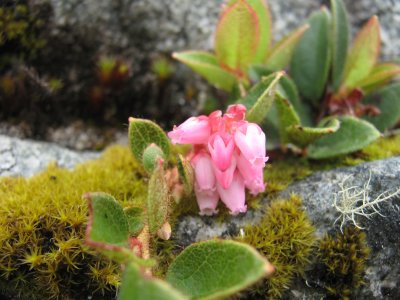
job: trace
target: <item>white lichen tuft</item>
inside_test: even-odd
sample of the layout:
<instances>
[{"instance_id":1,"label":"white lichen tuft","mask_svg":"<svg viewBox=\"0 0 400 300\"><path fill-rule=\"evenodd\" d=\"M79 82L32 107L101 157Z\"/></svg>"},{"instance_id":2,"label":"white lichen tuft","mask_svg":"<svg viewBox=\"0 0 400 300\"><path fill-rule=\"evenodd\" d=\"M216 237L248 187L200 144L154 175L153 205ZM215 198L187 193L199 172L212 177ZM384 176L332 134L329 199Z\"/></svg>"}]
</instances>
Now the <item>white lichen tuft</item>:
<instances>
[{"instance_id":1,"label":"white lichen tuft","mask_svg":"<svg viewBox=\"0 0 400 300\"><path fill-rule=\"evenodd\" d=\"M341 220L340 230L343 232L343 226L348 222L352 222L358 229L364 229L357 223L356 219L359 215L370 219L371 215L378 214L384 217L379 211L380 209L380 204L400 194L400 187L395 190L394 192L386 191L382 193L374 199L369 196L371 176L371 171L369 177L363 187L357 186L346 187L346 181L354 175L346 176L340 184L339 182L340 191L335 194L333 207L334 206L341 215L335 220L334 225L337 221Z\"/></svg>"}]
</instances>

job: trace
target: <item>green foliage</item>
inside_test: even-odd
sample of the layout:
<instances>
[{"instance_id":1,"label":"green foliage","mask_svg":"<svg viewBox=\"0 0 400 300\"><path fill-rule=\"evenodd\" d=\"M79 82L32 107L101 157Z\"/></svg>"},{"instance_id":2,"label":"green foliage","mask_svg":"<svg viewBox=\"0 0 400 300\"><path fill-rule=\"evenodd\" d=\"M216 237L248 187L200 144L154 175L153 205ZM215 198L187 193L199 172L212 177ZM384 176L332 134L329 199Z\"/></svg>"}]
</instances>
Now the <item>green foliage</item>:
<instances>
[{"instance_id":1,"label":"green foliage","mask_svg":"<svg viewBox=\"0 0 400 300\"><path fill-rule=\"evenodd\" d=\"M390 85L383 88L366 97L365 103L374 105L379 108L381 114L374 116L366 116L363 118L371 123L376 126L376 128L383 132L388 128L390 128L396 125L400 118L400 83L397 83Z\"/></svg>"},{"instance_id":2,"label":"green foliage","mask_svg":"<svg viewBox=\"0 0 400 300\"><path fill-rule=\"evenodd\" d=\"M47 170L31 178L0 178L0 284L3 294L14 296L18 295L23 299L35 299L68 297L72 299L86 298L91 296L97 299L111 299L115 294L116 288L119 284L119 266L85 246L84 241L87 217L87 202L81 196L88 191L103 191L115 196L124 207L129 206L145 207L147 189L142 180L141 169L130 153L128 148L120 147L112 147L103 154L101 158L78 166L72 171L61 169L52 164Z\"/></svg>"},{"instance_id":3,"label":"green foliage","mask_svg":"<svg viewBox=\"0 0 400 300\"><path fill-rule=\"evenodd\" d=\"M144 209L143 209L139 207L127 207L124 211L128 223L129 229L129 235L132 236L137 236L142 230L145 224L145 214Z\"/></svg>"},{"instance_id":4,"label":"green foliage","mask_svg":"<svg viewBox=\"0 0 400 300\"><path fill-rule=\"evenodd\" d=\"M332 20L332 39L331 43L332 47L332 84L335 91L337 90L341 81L346 61L350 28L349 27L347 12L345 7L343 1L339 0L331 0Z\"/></svg>"},{"instance_id":5,"label":"green foliage","mask_svg":"<svg viewBox=\"0 0 400 300\"><path fill-rule=\"evenodd\" d=\"M129 118L129 141L132 153L138 161L143 161L143 154L146 149L152 144L154 144L160 148L165 156L168 157L170 152L170 143L168 138L162 129L156 124L150 120L134 118Z\"/></svg>"},{"instance_id":6,"label":"green foliage","mask_svg":"<svg viewBox=\"0 0 400 300\"><path fill-rule=\"evenodd\" d=\"M186 52L173 53L172 57L184 63L196 72L201 75L213 85L223 90L227 91L231 91L236 82L236 77L224 69L219 65L215 56L209 53L200 51L184 51Z\"/></svg>"},{"instance_id":7,"label":"green foliage","mask_svg":"<svg viewBox=\"0 0 400 300\"><path fill-rule=\"evenodd\" d=\"M303 273L309 262L309 258L316 240L314 234L315 230L306 214L303 210L301 201L299 197L292 195L288 200L276 200L270 204L263 219L258 225L245 228L245 232L241 240L253 246L261 252L276 268L276 273L270 278L264 281L263 284L255 293L264 295L267 299L276 299L280 297L284 291L288 289L293 278Z\"/></svg>"},{"instance_id":8,"label":"green foliage","mask_svg":"<svg viewBox=\"0 0 400 300\"><path fill-rule=\"evenodd\" d=\"M339 117L340 127L337 131L318 140L314 143L310 145L308 155L310 158L317 159L321 159L353 152L361 149L380 137L379 131L371 124L363 120L348 116Z\"/></svg>"},{"instance_id":9,"label":"green foliage","mask_svg":"<svg viewBox=\"0 0 400 300\"><path fill-rule=\"evenodd\" d=\"M253 284L263 277L269 275L273 270L272 266L252 248L247 245L232 241L212 240L210 241L191 245L184 250L169 267L167 274L167 281L190 297L196 299L219 299L233 294Z\"/></svg>"},{"instance_id":10,"label":"green foliage","mask_svg":"<svg viewBox=\"0 0 400 300\"><path fill-rule=\"evenodd\" d=\"M321 265L321 273L318 279L323 285L326 291L332 296L342 299L350 299L352 292L363 284L363 276L366 266L366 261L371 250L367 246L365 234L358 229L352 226L345 229L344 234L338 233L334 236L326 235L319 243L319 247L317 255L318 260Z\"/></svg>"},{"instance_id":11,"label":"green foliage","mask_svg":"<svg viewBox=\"0 0 400 300\"><path fill-rule=\"evenodd\" d=\"M159 162L152 174L148 185L147 208L147 213L149 229L151 234L155 234L160 227L167 221L168 214L168 210L170 205L170 199L169 190L165 175L163 164Z\"/></svg>"},{"instance_id":12,"label":"green foliage","mask_svg":"<svg viewBox=\"0 0 400 300\"><path fill-rule=\"evenodd\" d=\"M162 162L165 159L164 154L160 147L154 144L151 144L144 150L143 155L143 160L142 158L143 165L146 171L150 173L156 168L157 163L161 158Z\"/></svg>"},{"instance_id":13,"label":"green foliage","mask_svg":"<svg viewBox=\"0 0 400 300\"><path fill-rule=\"evenodd\" d=\"M166 283L158 279L148 277L148 279L141 274L139 269L133 264L131 263L126 265L123 277L120 291L118 295L118 300L149 300L147 299L156 300L182 300L189 299L184 296L178 291L172 288Z\"/></svg>"},{"instance_id":14,"label":"green foliage","mask_svg":"<svg viewBox=\"0 0 400 300\"><path fill-rule=\"evenodd\" d=\"M291 74L298 87L300 92L306 100L311 102L314 106L318 105L320 99L323 94L328 77L331 58L330 55L330 44L329 31L330 33L329 13L324 7L321 11L313 13L308 20L310 28L303 36L297 46L294 52L290 68Z\"/></svg>"}]
</instances>

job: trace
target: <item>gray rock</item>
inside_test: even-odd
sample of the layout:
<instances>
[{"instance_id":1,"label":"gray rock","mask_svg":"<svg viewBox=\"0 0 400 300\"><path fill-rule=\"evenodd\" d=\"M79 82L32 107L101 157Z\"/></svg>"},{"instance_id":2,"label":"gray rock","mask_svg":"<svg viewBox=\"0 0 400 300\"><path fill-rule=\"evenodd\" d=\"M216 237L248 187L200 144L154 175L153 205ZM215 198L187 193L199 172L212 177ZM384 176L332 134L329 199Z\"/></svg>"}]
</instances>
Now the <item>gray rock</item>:
<instances>
[{"instance_id":1,"label":"gray rock","mask_svg":"<svg viewBox=\"0 0 400 300\"><path fill-rule=\"evenodd\" d=\"M382 193L390 194L400 190L400 156L389 159L362 164L357 166L316 173L305 179L293 184L284 191L280 193L279 197L288 197L290 193L296 193L302 197L304 207L317 229L317 236L321 237L326 233L340 230L340 220L334 224L336 219L342 215L333 207L335 195L341 191L340 183L344 188L355 187L357 191L365 187L369 179L369 195L371 200L376 199ZM356 217L357 224L363 228L367 236L367 241L372 251L368 264L365 277L366 284L360 290L355 293L355 299L400 299L400 290L396 288L400 283L400 193L379 204L379 211L383 216L376 214L368 218L361 216ZM244 215L230 218L223 222L219 222L212 218L208 217L188 216L183 218L178 224L175 238L180 245L185 246L193 242L208 239L214 237L226 237L239 235L242 226L255 224L260 220L263 214L262 210L250 211ZM290 299L321 299L324 295L321 291L310 287L306 284L306 280L297 280L286 296ZM264 199L262 203L267 204L269 199Z\"/></svg>"},{"instance_id":2,"label":"gray rock","mask_svg":"<svg viewBox=\"0 0 400 300\"><path fill-rule=\"evenodd\" d=\"M77 164L85 161L89 159L93 159L99 156L99 154L94 152L80 152L72 151L50 143L38 142L27 140L22 140L1 135L0 136L0 176L20 176L29 177L46 168L49 163L56 162L58 166L66 168L72 168Z\"/></svg>"}]
</instances>

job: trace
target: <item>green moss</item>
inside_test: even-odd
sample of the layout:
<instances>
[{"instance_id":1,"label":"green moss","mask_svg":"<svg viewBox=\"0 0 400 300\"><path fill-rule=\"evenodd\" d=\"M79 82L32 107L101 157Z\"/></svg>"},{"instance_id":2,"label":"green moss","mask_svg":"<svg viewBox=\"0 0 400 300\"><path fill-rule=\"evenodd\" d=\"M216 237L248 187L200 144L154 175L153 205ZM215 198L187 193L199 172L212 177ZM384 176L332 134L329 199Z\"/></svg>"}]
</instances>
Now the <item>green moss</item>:
<instances>
[{"instance_id":1,"label":"green moss","mask_svg":"<svg viewBox=\"0 0 400 300\"><path fill-rule=\"evenodd\" d=\"M319 243L319 250L317 256L321 264L321 274L318 279L321 282L328 293L336 298L345 299L349 299L353 290L363 285L363 275L366 265L365 263L368 257L370 251L366 243L365 234L355 227L352 226L345 229L343 234L338 232L335 236L326 235Z\"/></svg>"},{"instance_id":2,"label":"green moss","mask_svg":"<svg viewBox=\"0 0 400 300\"><path fill-rule=\"evenodd\" d=\"M22 299L40 299L49 298L78 299L91 295L98 299L103 295L107 300L113 298L116 288L119 283L119 267L87 247L83 243L87 217L87 202L81 197L84 193L92 191L101 191L109 193L122 202L123 206L143 206L146 198L146 187L143 182L141 168L135 161L127 148L115 146L108 149L99 159L79 165L72 171L59 168L53 164L45 171L31 178L0 178L0 287L4 293L13 295L21 294Z\"/></svg>"},{"instance_id":3,"label":"green moss","mask_svg":"<svg viewBox=\"0 0 400 300\"><path fill-rule=\"evenodd\" d=\"M276 270L275 274L264 282L263 285L256 289L255 293L262 294L271 299L275 299L280 297L283 291L289 288L291 280L296 276L302 274L309 261L309 257L316 239L314 234L315 230L306 214L302 208L302 203L299 197L293 195L287 200L276 200L268 207L265 215L261 222L256 226L250 226L245 228L245 232L241 240L253 246L261 253L275 266Z\"/></svg>"}]
</instances>

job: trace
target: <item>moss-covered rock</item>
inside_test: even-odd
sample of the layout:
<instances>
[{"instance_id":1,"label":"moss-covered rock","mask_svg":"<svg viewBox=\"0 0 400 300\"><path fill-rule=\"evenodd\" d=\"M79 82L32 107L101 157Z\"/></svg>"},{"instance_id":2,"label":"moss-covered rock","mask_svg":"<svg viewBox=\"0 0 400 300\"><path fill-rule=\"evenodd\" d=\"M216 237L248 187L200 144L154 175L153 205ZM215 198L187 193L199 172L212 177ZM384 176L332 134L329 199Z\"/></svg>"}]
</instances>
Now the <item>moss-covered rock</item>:
<instances>
[{"instance_id":1,"label":"moss-covered rock","mask_svg":"<svg viewBox=\"0 0 400 300\"><path fill-rule=\"evenodd\" d=\"M72 171L58 168L55 164L51 165L43 172L31 178L0 178L0 288L3 294L21 297L23 299L42 299L47 298L78 299L90 296L108 299L113 298L119 282L119 267L87 247L83 242L87 217L87 203L81 196L88 191L105 191L121 201L124 206L143 206L146 196L146 187L143 181L141 168L135 161L127 148L116 146L107 150L101 158L79 165Z\"/></svg>"}]
</instances>

